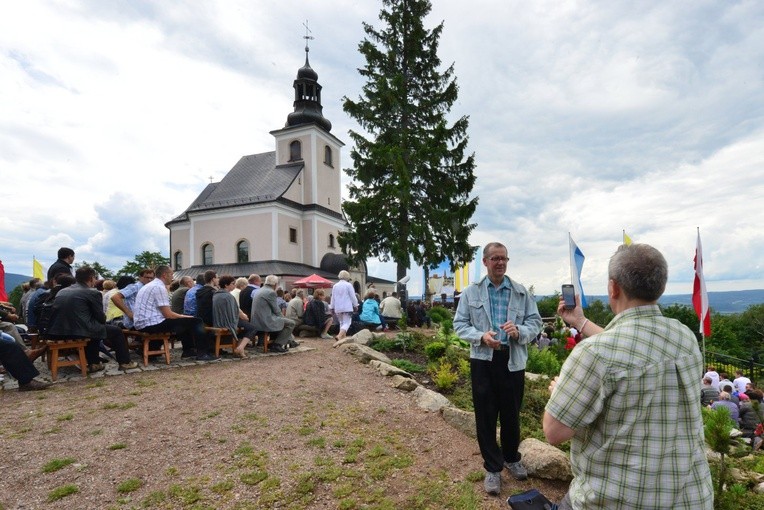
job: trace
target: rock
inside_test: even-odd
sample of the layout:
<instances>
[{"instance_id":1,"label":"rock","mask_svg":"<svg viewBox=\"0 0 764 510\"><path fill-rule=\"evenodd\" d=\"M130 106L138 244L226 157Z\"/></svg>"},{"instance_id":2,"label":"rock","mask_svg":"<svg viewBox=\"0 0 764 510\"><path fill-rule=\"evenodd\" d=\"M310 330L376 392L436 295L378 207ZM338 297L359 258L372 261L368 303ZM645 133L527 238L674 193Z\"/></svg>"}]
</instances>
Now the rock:
<instances>
[{"instance_id":1,"label":"rock","mask_svg":"<svg viewBox=\"0 0 764 510\"><path fill-rule=\"evenodd\" d=\"M547 479L568 481L572 479L572 473L569 459L565 453L559 449L546 443L533 438L529 438L522 441L518 450L522 456L522 461L530 476Z\"/></svg>"},{"instance_id":2,"label":"rock","mask_svg":"<svg viewBox=\"0 0 764 510\"><path fill-rule=\"evenodd\" d=\"M758 494L764 494L764 482L757 484L753 489L754 492Z\"/></svg>"},{"instance_id":3,"label":"rock","mask_svg":"<svg viewBox=\"0 0 764 510\"><path fill-rule=\"evenodd\" d=\"M344 338L336 341L333 345L334 349L348 343L352 343L353 341L352 337L346 337Z\"/></svg>"},{"instance_id":4,"label":"rock","mask_svg":"<svg viewBox=\"0 0 764 510\"><path fill-rule=\"evenodd\" d=\"M419 386L412 392L418 407L430 411L440 411L443 407L451 406L451 402L446 397L441 394L423 387Z\"/></svg>"},{"instance_id":5,"label":"rock","mask_svg":"<svg viewBox=\"0 0 764 510\"><path fill-rule=\"evenodd\" d=\"M356 357L362 362L367 364L372 360L377 360L388 364L392 361L384 354L374 350L367 346L351 342L352 343L347 343L341 346L341 350Z\"/></svg>"},{"instance_id":6,"label":"rock","mask_svg":"<svg viewBox=\"0 0 764 510\"><path fill-rule=\"evenodd\" d=\"M364 329L352 336L352 342L362 345L367 345L373 341L375 337L371 331Z\"/></svg>"},{"instance_id":7,"label":"rock","mask_svg":"<svg viewBox=\"0 0 764 510\"><path fill-rule=\"evenodd\" d=\"M471 437L476 438L476 423L474 413L462 410L452 406L442 408L442 413L444 420L458 430Z\"/></svg>"},{"instance_id":8,"label":"rock","mask_svg":"<svg viewBox=\"0 0 764 510\"><path fill-rule=\"evenodd\" d=\"M419 385L415 380L405 376L401 375L393 375L391 385L395 388L405 391L412 391L416 389Z\"/></svg>"},{"instance_id":9,"label":"rock","mask_svg":"<svg viewBox=\"0 0 764 510\"><path fill-rule=\"evenodd\" d=\"M536 374L528 372L525 373L525 378L529 380L535 381L540 380L545 380L549 379L549 377L543 374Z\"/></svg>"},{"instance_id":10,"label":"rock","mask_svg":"<svg viewBox=\"0 0 764 510\"><path fill-rule=\"evenodd\" d=\"M411 374L390 364L375 360L371 360L368 364L379 371L381 375L388 376L399 375L410 378L414 378Z\"/></svg>"}]
</instances>

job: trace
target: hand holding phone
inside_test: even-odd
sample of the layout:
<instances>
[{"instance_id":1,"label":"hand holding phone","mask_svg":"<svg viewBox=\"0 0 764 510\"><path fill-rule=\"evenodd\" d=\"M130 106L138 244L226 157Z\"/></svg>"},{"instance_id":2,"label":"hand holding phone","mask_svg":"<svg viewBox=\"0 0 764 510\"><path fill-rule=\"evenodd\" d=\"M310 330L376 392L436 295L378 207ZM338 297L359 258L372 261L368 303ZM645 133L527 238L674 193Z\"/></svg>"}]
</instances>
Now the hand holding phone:
<instances>
[{"instance_id":1,"label":"hand holding phone","mask_svg":"<svg viewBox=\"0 0 764 510\"><path fill-rule=\"evenodd\" d=\"M574 286L570 284L562 284L562 296L564 303L564 309L574 309L576 305L575 297L575 293Z\"/></svg>"}]
</instances>

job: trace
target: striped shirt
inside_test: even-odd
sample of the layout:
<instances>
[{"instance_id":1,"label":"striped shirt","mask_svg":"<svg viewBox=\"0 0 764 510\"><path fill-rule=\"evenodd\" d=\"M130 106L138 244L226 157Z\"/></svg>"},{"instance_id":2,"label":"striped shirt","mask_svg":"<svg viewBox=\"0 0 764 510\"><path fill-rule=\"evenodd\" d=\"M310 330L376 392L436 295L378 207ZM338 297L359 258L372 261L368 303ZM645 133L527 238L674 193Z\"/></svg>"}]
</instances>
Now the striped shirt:
<instances>
[{"instance_id":1,"label":"striped shirt","mask_svg":"<svg viewBox=\"0 0 764 510\"><path fill-rule=\"evenodd\" d=\"M506 333L499 327L506 322L508 311L511 292L511 285L508 277L504 276L501 284L497 287L494 283L489 280L487 287L491 310L492 329L498 333L495 338L500 341L503 345L508 345L508 339Z\"/></svg>"},{"instance_id":2,"label":"striped shirt","mask_svg":"<svg viewBox=\"0 0 764 510\"><path fill-rule=\"evenodd\" d=\"M559 380L546 407L550 415L577 432L571 441L571 461L574 477L569 490L573 508L612 510L658 508L710 510L714 500L710 471L706 460L702 418L698 395L698 382L703 372L703 361L695 337L688 328L677 321L663 317L656 304L629 309L617 315L602 333L584 340L573 350L563 366Z\"/></svg>"},{"instance_id":3,"label":"striped shirt","mask_svg":"<svg viewBox=\"0 0 764 510\"><path fill-rule=\"evenodd\" d=\"M162 322L166 319L158 307L165 306L170 307L169 294L163 281L159 278L156 278L141 288L137 295L134 309L133 309L135 328L139 330Z\"/></svg>"}]
</instances>

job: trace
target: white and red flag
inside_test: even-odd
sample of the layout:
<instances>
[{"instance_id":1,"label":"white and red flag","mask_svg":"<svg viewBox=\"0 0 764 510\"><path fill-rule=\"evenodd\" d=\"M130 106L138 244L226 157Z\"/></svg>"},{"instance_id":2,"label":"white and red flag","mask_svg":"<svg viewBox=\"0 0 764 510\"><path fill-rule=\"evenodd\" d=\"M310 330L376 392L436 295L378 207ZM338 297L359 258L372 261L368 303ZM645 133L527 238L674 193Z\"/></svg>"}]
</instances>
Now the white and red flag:
<instances>
[{"instance_id":1,"label":"white and red flag","mask_svg":"<svg viewBox=\"0 0 764 510\"><path fill-rule=\"evenodd\" d=\"M707 292L703 272L703 262L701 241L698 228L697 244L694 262L695 273L692 298L693 306L699 319L700 324L699 331L704 337L711 337L711 326Z\"/></svg>"}]
</instances>

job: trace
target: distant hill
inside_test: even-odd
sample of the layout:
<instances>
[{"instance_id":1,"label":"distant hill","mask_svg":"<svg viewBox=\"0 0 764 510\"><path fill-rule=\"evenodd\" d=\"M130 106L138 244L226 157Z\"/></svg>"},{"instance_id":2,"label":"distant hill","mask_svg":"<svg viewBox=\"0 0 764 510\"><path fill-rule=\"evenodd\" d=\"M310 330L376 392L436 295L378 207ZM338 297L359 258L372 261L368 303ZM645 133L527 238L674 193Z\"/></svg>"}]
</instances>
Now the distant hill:
<instances>
[{"instance_id":1,"label":"distant hill","mask_svg":"<svg viewBox=\"0 0 764 510\"><path fill-rule=\"evenodd\" d=\"M751 306L764 303L764 289L753 290L712 292L708 292L709 302L712 311L724 314L741 313ZM692 307L692 294L676 294L674 295L665 295L658 301L662 305L680 304ZM607 296L587 296L587 298L592 300L599 299L607 304Z\"/></svg>"},{"instance_id":2,"label":"distant hill","mask_svg":"<svg viewBox=\"0 0 764 510\"><path fill-rule=\"evenodd\" d=\"M33 276L26 276L18 274L10 273L5 273L5 289L8 295L13 291L16 286L20 285L24 282L29 281Z\"/></svg>"}]
</instances>

